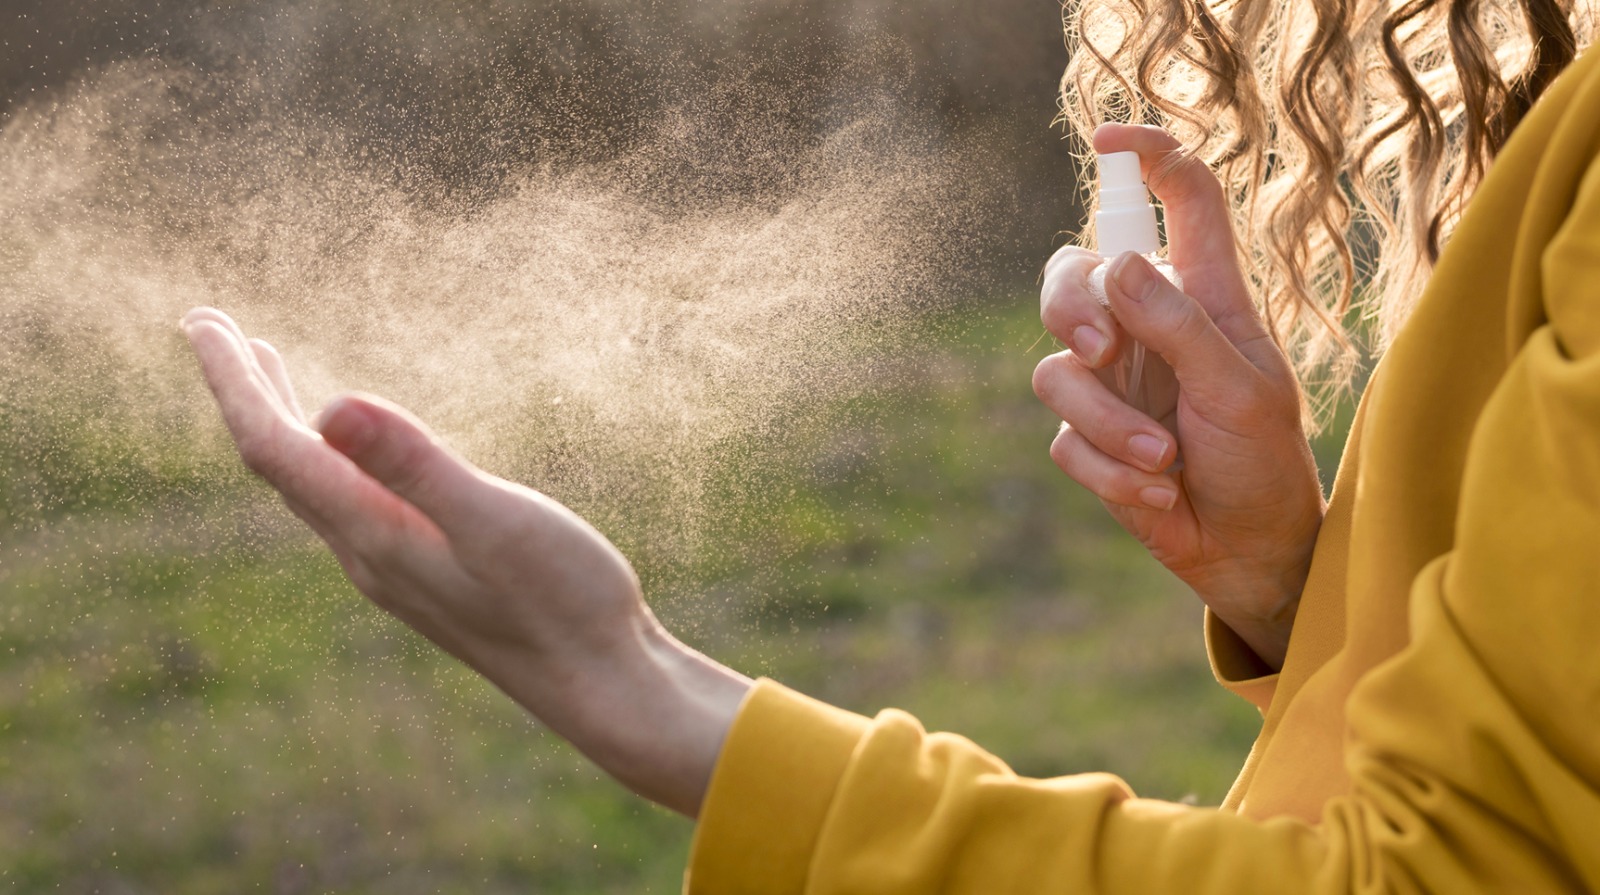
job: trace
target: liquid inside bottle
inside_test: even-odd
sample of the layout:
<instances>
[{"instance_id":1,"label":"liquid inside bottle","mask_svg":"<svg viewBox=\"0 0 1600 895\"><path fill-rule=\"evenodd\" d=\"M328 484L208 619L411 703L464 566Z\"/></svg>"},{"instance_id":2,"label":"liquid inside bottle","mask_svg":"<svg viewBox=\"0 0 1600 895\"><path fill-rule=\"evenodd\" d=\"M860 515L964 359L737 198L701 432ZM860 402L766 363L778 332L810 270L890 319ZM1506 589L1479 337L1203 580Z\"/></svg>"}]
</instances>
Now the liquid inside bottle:
<instances>
[{"instance_id":1,"label":"liquid inside bottle","mask_svg":"<svg viewBox=\"0 0 1600 895\"><path fill-rule=\"evenodd\" d=\"M1146 347L1141 343L1132 340L1112 366L1118 392L1125 402L1138 408L1149 408L1152 404L1151 397L1148 393L1148 379L1145 374L1146 360ZM1109 311L1111 307L1106 291L1105 280L1114 258L1105 258L1091 274L1089 283L1091 292L1099 303ZM1157 252L1153 251L1142 254L1144 258L1152 264L1159 273L1181 289L1181 279L1168 261Z\"/></svg>"}]
</instances>

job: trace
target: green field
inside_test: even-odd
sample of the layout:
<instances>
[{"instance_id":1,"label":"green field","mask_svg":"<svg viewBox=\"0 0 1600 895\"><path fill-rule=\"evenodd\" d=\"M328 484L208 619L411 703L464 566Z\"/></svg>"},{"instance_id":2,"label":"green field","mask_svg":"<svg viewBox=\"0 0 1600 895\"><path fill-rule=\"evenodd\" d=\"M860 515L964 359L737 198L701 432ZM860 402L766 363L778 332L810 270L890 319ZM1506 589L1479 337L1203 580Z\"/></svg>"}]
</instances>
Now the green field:
<instances>
[{"instance_id":1,"label":"green field","mask_svg":"<svg viewBox=\"0 0 1600 895\"><path fill-rule=\"evenodd\" d=\"M74 394L50 407L0 399L0 890L30 892L676 892L692 825L620 790L495 691L364 602L315 543L224 448L214 429L152 446L149 430L125 430L93 394ZM1050 348L1025 295L1009 311L974 311L927 320L914 369L891 386L830 408L796 434L792 465L763 472L757 489L730 464L726 505L703 516L693 554L662 564L628 532L610 532L637 557L656 611L686 640L747 673L764 674L859 712L895 705L980 742L1029 776L1109 769L1150 797L1218 802L1258 727L1255 711L1212 684L1199 637L1200 605L1047 459L1054 420L1030 395L1031 367ZM1339 446L1336 435L1318 447L1326 473Z\"/></svg>"}]
</instances>

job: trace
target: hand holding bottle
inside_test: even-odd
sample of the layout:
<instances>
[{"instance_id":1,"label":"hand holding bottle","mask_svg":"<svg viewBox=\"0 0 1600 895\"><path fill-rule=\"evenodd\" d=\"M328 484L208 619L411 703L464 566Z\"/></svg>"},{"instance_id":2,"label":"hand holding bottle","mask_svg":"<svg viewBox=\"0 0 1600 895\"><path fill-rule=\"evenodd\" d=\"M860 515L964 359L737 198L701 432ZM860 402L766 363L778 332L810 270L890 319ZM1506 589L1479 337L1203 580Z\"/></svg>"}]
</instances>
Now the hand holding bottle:
<instances>
[{"instance_id":1,"label":"hand holding bottle","mask_svg":"<svg viewBox=\"0 0 1600 895\"><path fill-rule=\"evenodd\" d=\"M1299 389L1291 368L1256 309L1242 274L1223 189L1211 171L1194 158L1163 166L1180 145L1160 128L1106 124L1095 133L1096 152L1137 151L1153 191L1165 206L1170 260L1185 285L1181 291L1136 252L1125 252L1111 262L1104 282L1109 309L1096 301L1088 281L1101 256L1085 249L1064 247L1046 265L1040 312L1047 329L1072 348L1041 361L1034 375L1035 392L1065 422L1050 451L1064 472L1100 497L1114 517L1196 593L1271 666L1280 667L1325 505L1300 415ZM1136 408L1120 399L1111 370L1136 341L1145 345L1145 397Z\"/></svg>"}]
</instances>

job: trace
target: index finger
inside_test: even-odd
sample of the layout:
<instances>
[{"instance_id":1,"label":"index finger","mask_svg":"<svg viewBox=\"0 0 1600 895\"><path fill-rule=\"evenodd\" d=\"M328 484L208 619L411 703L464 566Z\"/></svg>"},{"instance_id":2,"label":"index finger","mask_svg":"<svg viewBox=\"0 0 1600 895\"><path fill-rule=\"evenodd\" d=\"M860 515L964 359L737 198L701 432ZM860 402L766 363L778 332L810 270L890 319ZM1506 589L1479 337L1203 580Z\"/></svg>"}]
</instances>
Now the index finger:
<instances>
[{"instance_id":1,"label":"index finger","mask_svg":"<svg viewBox=\"0 0 1600 895\"><path fill-rule=\"evenodd\" d=\"M1072 346L1077 355L1092 367L1099 367L1118 356L1121 331L1107 306L1099 301L1090 288L1090 275L1101 262L1099 254L1080 249L1072 252L1058 252L1049 265L1040 292L1040 317L1047 330L1063 343Z\"/></svg>"},{"instance_id":2,"label":"index finger","mask_svg":"<svg viewBox=\"0 0 1600 895\"><path fill-rule=\"evenodd\" d=\"M182 327L200 363L203 375L217 402L225 423L242 456L254 471L266 476L267 470L256 468L257 462L267 459L270 446L281 439L293 421L284 411L273 392L257 373L253 359L249 358L235 333L215 319L190 315L184 319Z\"/></svg>"},{"instance_id":3,"label":"index finger","mask_svg":"<svg viewBox=\"0 0 1600 895\"><path fill-rule=\"evenodd\" d=\"M1048 280L1059 268L1066 266L1091 268L1104 259L1098 252L1077 245L1067 244L1056 250L1047 261L1041 274L1041 281Z\"/></svg>"},{"instance_id":4,"label":"index finger","mask_svg":"<svg viewBox=\"0 0 1600 895\"><path fill-rule=\"evenodd\" d=\"M420 514L358 469L350 460L328 446L318 434L293 418L255 368L253 354L227 326L205 315L184 320L184 330L193 348L228 429L245 464L283 494L292 505L317 517L318 527L360 538L377 523Z\"/></svg>"}]
</instances>

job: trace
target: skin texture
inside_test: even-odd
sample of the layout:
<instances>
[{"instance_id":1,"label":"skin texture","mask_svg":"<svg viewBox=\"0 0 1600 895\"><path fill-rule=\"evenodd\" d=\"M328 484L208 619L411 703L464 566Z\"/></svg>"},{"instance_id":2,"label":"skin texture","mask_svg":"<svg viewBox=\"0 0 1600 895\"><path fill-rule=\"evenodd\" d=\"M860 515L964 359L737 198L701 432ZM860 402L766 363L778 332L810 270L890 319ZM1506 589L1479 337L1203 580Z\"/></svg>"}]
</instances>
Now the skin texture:
<instances>
[{"instance_id":1,"label":"skin texture","mask_svg":"<svg viewBox=\"0 0 1600 895\"><path fill-rule=\"evenodd\" d=\"M1164 205L1169 259L1185 284L1187 295L1159 276L1147 262L1132 252L1114 259L1106 283L1109 313L1088 290L1088 276L1101 259L1084 248L1064 247L1046 264L1041 294L1041 317L1048 330L1071 348L1042 360L1034 374L1034 392L1065 421L1049 452L1066 474L1096 494L1119 523L1180 578L1273 669L1281 667L1325 505L1300 415L1299 385L1253 302L1240 266L1223 190L1213 173L1200 161L1177 155L1178 141L1156 127L1105 124L1093 136L1096 152L1138 151L1150 189ZM1133 340L1146 345L1151 406L1129 407L1113 390L1109 368Z\"/></svg>"},{"instance_id":2,"label":"skin texture","mask_svg":"<svg viewBox=\"0 0 1600 895\"><path fill-rule=\"evenodd\" d=\"M536 491L487 475L451 452L409 413L376 397L351 395L333 400L312 423L300 409L280 355L263 341L248 339L224 313L199 307L181 321L245 464L281 493L288 506L325 540L357 588L370 599L479 672L625 785L644 796L692 817L696 815L725 735L751 682L672 639L644 605L635 572L614 545L570 510Z\"/></svg>"}]
</instances>

